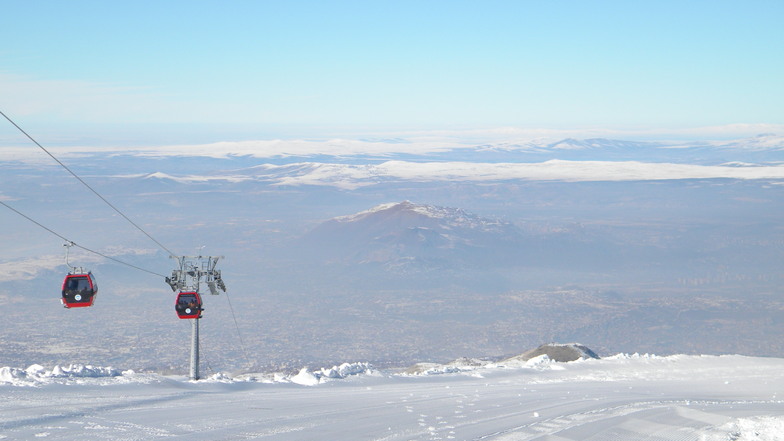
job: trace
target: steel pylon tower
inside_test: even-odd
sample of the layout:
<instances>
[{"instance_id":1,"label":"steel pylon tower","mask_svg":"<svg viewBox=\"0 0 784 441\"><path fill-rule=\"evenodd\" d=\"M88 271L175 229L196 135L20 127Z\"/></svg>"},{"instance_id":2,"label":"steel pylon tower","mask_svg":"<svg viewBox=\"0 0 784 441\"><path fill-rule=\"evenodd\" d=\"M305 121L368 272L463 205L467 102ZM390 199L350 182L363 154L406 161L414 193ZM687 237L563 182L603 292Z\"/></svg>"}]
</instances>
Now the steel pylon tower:
<instances>
[{"instance_id":1,"label":"steel pylon tower","mask_svg":"<svg viewBox=\"0 0 784 441\"><path fill-rule=\"evenodd\" d=\"M193 291L200 294L201 283L205 282L211 295L219 295L218 289L225 292L226 288L221 276L220 270L215 269L217 262L224 256L177 256L171 255L170 258L177 259L179 268L172 271L172 276L165 279L174 292ZM194 318L192 324L191 354L190 365L190 380L199 380L199 318Z\"/></svg>"}]
</instances>

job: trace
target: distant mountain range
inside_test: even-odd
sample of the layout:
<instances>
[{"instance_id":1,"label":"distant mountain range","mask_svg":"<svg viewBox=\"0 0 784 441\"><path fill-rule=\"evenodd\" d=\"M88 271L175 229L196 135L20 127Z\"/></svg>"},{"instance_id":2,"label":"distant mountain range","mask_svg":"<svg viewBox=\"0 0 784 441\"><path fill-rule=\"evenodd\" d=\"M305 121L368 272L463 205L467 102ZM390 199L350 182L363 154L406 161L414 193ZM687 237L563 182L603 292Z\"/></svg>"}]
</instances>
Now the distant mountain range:
<instances>
[{"instance_id":1,"label":"distant mountain range","mask_svg":"<svg viewBox=\"0 0 784 441\"><path fill-rule=\"evenodd\" d=\"M227 158L202 159L216 162L216 168L206 171L202 168L184 174L181 158L185 156L199 157L201 150L192 152L166 153L171 159L161 162L158 170L117 177L176 182L188 185L206 184L212 181L240 185L244 183L271 185L281 187L324 186L350 190L381 184L400 182L470 181L475 182L528 181L644 181L702 179L784 179L784 136L767 134L741 140L714 142L647 142L616 140L604 138L548 140L518 142L510 141L476 145L446 144L440 147L427 143L418 152L416 142L332 140L328 142L330 154L321 153L319 142L290 142L297 147L296 153L287 153L288 142L280 141L271 145L279 154L249 152L250 147L242 143L242 150L233 151L231 142L216 145L216 154ZM345 155L340 152L343 143L346 149Z\"/></svg>"},{"instance_id":2,"label":"distant mountain range","mask_svg":"<svg viewBox=\"0 0 784 441\"><path fill-rule=\"evenodd\" d=\"M732 161L770 163L784 163L784 136L772 134L762 134L755 137L736 140L716 141L636 141L599 138L580 139L568 138L557 140L540 140L520 142L508 141L486 144L461 150L453 150L440 156L456 155L463 160L470 160L519 161L544 161L554 159L574 161L636 161L669 162L682 164L717 165Z\"/></svg>"}]
</instances>

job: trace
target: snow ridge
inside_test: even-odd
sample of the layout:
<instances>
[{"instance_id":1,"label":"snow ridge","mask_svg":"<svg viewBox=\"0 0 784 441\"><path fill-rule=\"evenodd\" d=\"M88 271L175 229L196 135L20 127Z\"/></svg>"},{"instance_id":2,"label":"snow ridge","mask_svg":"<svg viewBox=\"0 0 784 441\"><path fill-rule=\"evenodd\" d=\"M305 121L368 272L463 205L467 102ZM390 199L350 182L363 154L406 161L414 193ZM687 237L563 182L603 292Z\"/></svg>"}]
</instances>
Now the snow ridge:
<instances>
[{"instance_id":1,"label":"snow ridge","mask_svg":"<svg viewBox=\"0 0 784 441\"><path fill-rule=\"evenodd\" d=\"M13 385L26 386L30 386L50 382L54 379L100 378L111 377L116 377L133 374L135 371L126 371L122 372L112 367L98 367L89 365L73 364L66 366L55 365L50 371L38 364L34 364L25 369L9 367L0 367L0 384L9 383Z\"/></svg>"},{"instance_id":2,"label":"snow ridge","mask_svg":"<svg viewBox=\"0 0 784 441\"><path fill-rule=\"evenodd\" d=\"M47 369L38 364L34 364L25 369L10 367L0 367L0 385L25 386L37 386L54 383L67 383L78 382L82 379L111 379L116 380L122 378L123 382L148 383L151 377L161 380L164 378L153 374L139 374L132 370L121 371L112 367L100 367L88 365L74 364L66 366L55 365L52 369ZM210 382L229 382L293 383L303 385L315 385L361 375L375 375L377 371L367 362L355 362L332 366L331 368L322 368L311 371L306 367L301 369L296 375L290 375L278 373L268 374L246 374L233 377L228 374L219 372L202 380Z\"/></svg>"},{"instance_id":3,"label":"snow ridge","mask_svg":"<svg viewBox=\"0 0 784 441\"><path fill-rule=\"evenodd\" d=\"M368 363L351 363L279 377L290 385L241 384L260 380L219 374L198 382L189 382L183 377L163 377L126 371L115 377L117 370L79 365L63 366L48 370L37 364L27 369L0 368L4 381L0 382L4 411L0 416L1 438L18 439L52 438L74 440L102 438L147 439L154 437L184 437L204 435L214 439L273 438L283 440L316 439L538 439L568 434L570 439L698 439L706 441L781 441L784 427L781 373L784 359L738 356L707 356L681 355L657 357L624 354L606 359L583 359L559 364L543 354L515 367L464 357L449 364L453 375L437 378L427 376L445 373L436 370L414 377L389 371L375 378L361 378L371 373ZM291 393L294 385L318 386L328 379L358 377L345 383ZM39 377L37 385L13 382ZM8 386L40 386L9 391Z\"/></svg>"}]
</instances>

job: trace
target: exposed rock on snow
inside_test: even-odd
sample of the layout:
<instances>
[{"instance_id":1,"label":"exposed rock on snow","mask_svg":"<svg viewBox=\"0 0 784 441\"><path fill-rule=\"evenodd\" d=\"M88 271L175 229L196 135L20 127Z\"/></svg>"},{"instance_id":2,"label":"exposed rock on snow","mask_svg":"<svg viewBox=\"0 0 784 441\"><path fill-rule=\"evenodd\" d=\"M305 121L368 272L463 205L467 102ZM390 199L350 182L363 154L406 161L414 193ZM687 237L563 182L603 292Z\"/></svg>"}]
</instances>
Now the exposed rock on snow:
<instances>
[{"instance_id":1,"label":"exposed rock on snow","mask_svg":"<svg viewBox=\"0 0 784 441\"><path fill-rule=\"evenodd\" d=\"M597 359L601 358L595 352L583 345L576 343L563 344L551 343L546 344L517 356L507 358L498 362L473 358L460 358L446 364L430 363L418 363L402 371L401 375L426 375L452 373L471 371L485 367L518 367L538 369L556 369L551 363L567 362L590 358Z\"/></svg>"},{"instance_id":2,"label":"exposed rock on snow","mask_svg":"<svg viewBox=\"0 0 784 441\"><path fill-rule=\"evenodd\" d=\"M522 361L528 361L534 358L545 354L551 360L557 362L568 362L583 359L592 358L596 359L600 358L595 352L585 346L578 343L560 344L552 343L542 345L535 349L526 352L520 355L504 360L505 361L517 360Z\"/></svg>"}]
</instances>

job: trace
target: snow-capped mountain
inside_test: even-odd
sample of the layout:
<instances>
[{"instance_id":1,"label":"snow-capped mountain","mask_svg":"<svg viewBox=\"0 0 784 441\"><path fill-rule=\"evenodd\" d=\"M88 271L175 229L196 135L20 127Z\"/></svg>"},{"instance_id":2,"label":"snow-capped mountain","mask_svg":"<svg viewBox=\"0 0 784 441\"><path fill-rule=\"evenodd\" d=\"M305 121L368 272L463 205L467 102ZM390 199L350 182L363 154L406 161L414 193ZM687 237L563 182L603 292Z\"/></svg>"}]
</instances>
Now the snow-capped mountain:
<instances>
[{"instance_id":1,"label":"snow-capped mountain","mask_svg":"<svg viewBox=\"0 0 784 441\"><path fill-rule=\"evenodd\" d=\"M744 151L759 150L766 150L777 151L784 150L784 136L770 133L766 133L751 137L731 140L709 141L640 141L604 138L590 138L580 139L576 138L550 139L541 139L523 142L514 142L506 141L495 144L486 144L482 146L485 150L493 146L506 147L502 150L522 150L542 152L553 151L570 151L591 150L596 152L620 150L665 149L677 148L681 149L698 148L706 146L728 150L735 149Z\"/></svg>"},{"instance_id":2,"label":"snow-capped mountain","mask_svg":"<svg viewBox=\"0 0 784 441\"><path fill-rule=\"evenodd\" d=\"M511 224L494 219L484 218L471 214L459 208L444 207L422 204L415 204L408 201L381 204L368 210L351 215L334 218L331 222L340 223L362 223L367 222L374 223L379 219L384 218L388 219L393 218L408 226L441 228L445 230L451 230L468 229L488 232L493 231L498 231L504 228L509 228Z\"/></svg>"},{"instance_id":3,"label":"snow-capped mountain","mask_svg":"<svg viewBox=\"0 0 784 441\"><path fill-rule=\"evenodd\" d=\"M735 149L745 151L784 151L784 136L770 133L760 134L754 137L727 141L720 141L708 143L711 145L724 149Z\"/></svg>"},{"instance_id":4,"label":"snow-capped mountain","mask_svg":"<svg viewBox=\"0 0 784 441\"><path fill-rule=\"evenodd\" d=\"M155 162L158 170L112 176L114 178L133 179L135 185L151 188L157 184L195 186L213 184L227 184L245 188L267 184L280 188L320 186L352 191L373 186L398 183L477 182L494 183L510 181L521 182L533 181L594 182L686 180L705 179L784 180L784 136L763 134L751 138L717 141L641 141L600 138L576 139L502 140L488 143L450 142L383 140L375 142L340 140L306 143L306 148L295 141L278 141L271 144L260 142L258 152L245 144L224 143L207 148L168 152ZM205 158L206 152L218 152L221 158ZM295 146L302 147L297 154L287 152ZM323 144L330 148L322 151Z\"/></svg>"},{"instance_id":5,"label":"snow-capped mountain","mask_svg":"<svg viewBox=\"0 0 784 441\"><path fill-rule=\"evenodd\" d=\"M544 150L554 151L573 150L591 150L595 151L608 150L616 150L621 149L638 150L642 148L648 148L657 147L660 145L653 143L618 140L601 138L581 139L567 138L558 141L546 144L542 146Z\"/></svg>"},{"instance_id":6,"label":"snow-capped mountain","mask_svg":"<svg viewBox=\"0 0 784 441\"><path fill-rule=\"evenodd\" d=\"M589 138L585 139L567 138L557 140L545 139L521 142L507 141L485 144L461 152L454 150L450 153L463 155L462 160L487 160L517 162L537 162L550 160L587 161L649 161L659 163L667 163L701 165L718 165L725 162L740 161L752 161L765 164L773 164L784 161L784 136L773 134L761 134L754 137L732 140L710 141L641 141L600 138Z\"/></svg>"},{"instance_id":7,"label":"snow-capped mountain","mask_svg":"<svg viewBox=\"0 0 784 441\"><path fill-rule=\"evenodd\" d=\"M355 214L338 217L322 223L305 237L305 242L318 249L323 256L333 256L329 260L355 264L375 264L390 268L425 269L435 267L457 267L468 264L476 265L499 264L498 255L524 251L508 245L522 241L523 233L511 223L470 214L461 209L402 202L383 204Z\"/></svg>"}]
</instances>

